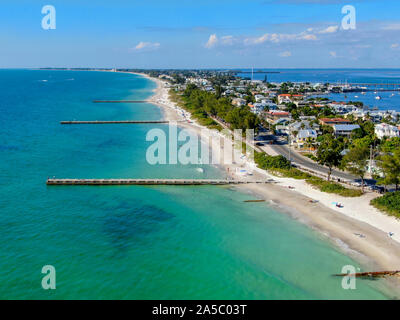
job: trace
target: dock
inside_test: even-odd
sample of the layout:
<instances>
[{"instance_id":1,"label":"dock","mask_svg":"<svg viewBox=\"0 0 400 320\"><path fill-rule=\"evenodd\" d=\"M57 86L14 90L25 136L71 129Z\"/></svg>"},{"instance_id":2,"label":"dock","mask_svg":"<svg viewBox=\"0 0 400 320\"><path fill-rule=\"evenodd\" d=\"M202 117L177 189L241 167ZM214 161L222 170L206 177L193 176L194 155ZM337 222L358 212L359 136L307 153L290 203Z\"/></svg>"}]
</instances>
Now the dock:
<instances>
[{"instance_id":1,"label":"dock","mask_svg":"<svg viewBox=\"0 0 400 320\"><path fill-rule=\"evenodd\" d=\"M47 179L46 185L115 185L224 185L251 184L255 183L260 184L273 183L271 182L275 182L271 179L263 181L249 181L237 180L215 179L58 179L52 178L54 179Z\"/></svg>"},{"instance_id":2,"label":"dock","mask_svg":"<svg viewBox=\"0 0 400 320\"><path fill-rule=\"evenodd\" d=\"M94 121L61 121L60 123L63 125L84 124L167 124L171 121L165 120L148 120L142 121L132 120L112 121L108 121L96 120ZM175 122L179 122L181 121L177 121Z\"/></svg>"},{"instance_id":3,"label":"dock","mask_svg":"<svg viewBox=\"0 0 400 320\"><path fill-rule=\"evenodd\" d=\"M94 100L93 103L151 103L151 101L145 100Z\"/></svg>"}]
</instances>

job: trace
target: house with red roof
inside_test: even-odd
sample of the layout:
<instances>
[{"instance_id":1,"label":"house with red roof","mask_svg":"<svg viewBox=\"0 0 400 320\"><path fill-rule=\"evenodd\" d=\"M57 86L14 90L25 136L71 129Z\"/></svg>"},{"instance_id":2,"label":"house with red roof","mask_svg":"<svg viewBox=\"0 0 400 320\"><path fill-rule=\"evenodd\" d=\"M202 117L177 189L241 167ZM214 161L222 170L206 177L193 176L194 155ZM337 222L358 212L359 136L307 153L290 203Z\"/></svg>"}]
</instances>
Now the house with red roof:
<instances>
[{"instance_id":1,"label":"house with red roof","mask_svg":"<svg viewBox=\"0 0 400 320\"><path fill-rule=\"evenodd\" d=\"M267 112L266 113L266 117L267 121L270 120L274 121L283 118L290 118L290 113L285 111L275 110L271 110Z\"/></svg>"},{"instance_id":2,"label":"house with red roof","mask_svg":"<svg viewBox=\"0 0 400 320\"><path fill-rule=\"evenodd\" d=\"M278 102L279 104L286 103L292 103L292 102L301 100L305 97L303 95L299 94L281 94L276 98L278 98Z\"/></svg>"}]
</instances>

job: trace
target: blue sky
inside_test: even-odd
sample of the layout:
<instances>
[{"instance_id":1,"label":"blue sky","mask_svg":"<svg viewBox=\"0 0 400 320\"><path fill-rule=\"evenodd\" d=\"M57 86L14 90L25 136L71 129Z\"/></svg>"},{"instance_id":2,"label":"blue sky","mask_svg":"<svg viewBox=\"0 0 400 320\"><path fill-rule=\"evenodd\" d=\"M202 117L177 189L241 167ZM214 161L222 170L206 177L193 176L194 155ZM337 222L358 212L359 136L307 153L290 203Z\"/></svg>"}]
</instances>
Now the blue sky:
<instances>
[{"instance_id":1,"label":"blue sky","mask_svg":"<svg viewBox=\"0 0 400 320\"><path fill-rule=\"evenodd\" d=\"M229 0L179 0L149 0L145 1L123 0L104 1L86 0L2 0L0 4L0 67L112 67L163 68L239 68L254 67L277 68L400 68L400 0L381 1L373 0L344 1L340 0ZM53 5L56 10L56 30L43 30L41 26L42 15L41 10L44 5ZM341 11L344 5L353 5L356 10L356 30L343 30L340 24L344 15Z\"/></svg>"}]
</instances>

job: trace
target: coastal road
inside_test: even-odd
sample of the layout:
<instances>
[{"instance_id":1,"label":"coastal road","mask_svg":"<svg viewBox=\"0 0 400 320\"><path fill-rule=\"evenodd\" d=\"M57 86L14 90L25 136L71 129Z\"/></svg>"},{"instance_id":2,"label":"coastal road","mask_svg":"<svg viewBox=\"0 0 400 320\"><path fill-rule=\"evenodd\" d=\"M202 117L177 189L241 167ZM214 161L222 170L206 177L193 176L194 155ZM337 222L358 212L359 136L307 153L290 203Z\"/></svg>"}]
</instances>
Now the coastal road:
<instances>
[{"instance_id":1,"label":"coastal road","mask_svg":"<svg viewBox=\"0 0 400 320\"><path fill-rule=\"evenodd\" d=\"M286 142L277 138L278 137L268 132L266 128L261 128L261 131L255 141L250 143L259 151L263 151L269 153L268 151L272 150L274 153L279 154L289 159L289 149ZM323 175L326 176L328 175L329 169L299 154L295 151L291 149L290 154L290 158L293 164L298 165L304 168ZM354 181L359 179L355 176L345 172L333 169L331 175L331 177L335 179L339 179L343 181ZM219 120L220 119L212 118L223 127L229 130L226 124ZM265 146L258 146L254 144L258 142L261 142L267 145ZM271 141L274 144L270 144Z\"/></svg>"},{"instance_id":2,"label":"coastal road","mask_svg":"<svg viewBox=\"0 0 400 320\"><path fill-rule=\"evenodd\" d=\"M301 166L313 171L321 173L327 176L329 169L299 154L295 151L291 150L290 153L290 158L293 163ZM270 148L279 154L289 159L289 149L287 145L273 144L275 145L270 145ZM344 180L356 180L358 178L348 173L333 169L332 172L332 176L339 179Z\"/></svg>"},{"instance_id":3,"label":"coastal road","mask_svg":"<svg viewBox=\"0 0 400 320\"><path fill-rule=\"evenodd\" d=\"M289 160L289 149L287 143L283 140L278 138L270 133L261 133L257 140L260 142L266 143L266 146L261 146L262 149L267 153L272 150L275 153L283 156ZM327 176L329 171L327 167L321 165L301 155L292 149L290 151L290 158L293 164L295 164L310 170ZM357 177L348 173L334 169L332 172L332 178L338 178L344 180L350 181L359 179ZM272 140L274 144L269 144Z\"/></svg>"}]
</instances>

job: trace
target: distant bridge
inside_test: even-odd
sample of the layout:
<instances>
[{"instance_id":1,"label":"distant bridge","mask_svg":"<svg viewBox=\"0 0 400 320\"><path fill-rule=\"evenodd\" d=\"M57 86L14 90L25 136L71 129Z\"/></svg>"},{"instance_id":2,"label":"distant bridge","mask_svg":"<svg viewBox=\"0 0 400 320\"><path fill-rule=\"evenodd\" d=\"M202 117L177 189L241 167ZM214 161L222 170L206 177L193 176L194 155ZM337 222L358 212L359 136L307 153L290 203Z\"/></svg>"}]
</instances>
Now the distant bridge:
<instances>
[{"instance_id":1,"label":"distant bridge","mask_svg":"<svg viewBox=\"0 0 400 320\"><path fill-rule=\"evenodd\" d=\"M347 83L348 85L355 86L377 86L375 87L382 86L400 86L400 83Z\"/></svg>"},{"instance_id":2,"label":"distant bridge","mask_svg":"<svg viewBox=\"0 0 400 320\"><path fill-rule=\"evenodd\" d=\"M250 73L259 74L278 74L282 72L277 71L264 71L260 70L250 71L237 70L233 70L231 71L237 74L240 73L252 74Z\"/></svg>"}]
</instances>

